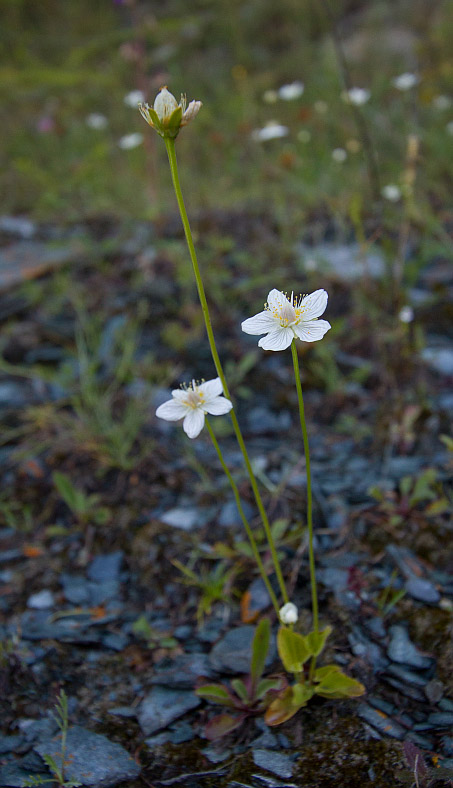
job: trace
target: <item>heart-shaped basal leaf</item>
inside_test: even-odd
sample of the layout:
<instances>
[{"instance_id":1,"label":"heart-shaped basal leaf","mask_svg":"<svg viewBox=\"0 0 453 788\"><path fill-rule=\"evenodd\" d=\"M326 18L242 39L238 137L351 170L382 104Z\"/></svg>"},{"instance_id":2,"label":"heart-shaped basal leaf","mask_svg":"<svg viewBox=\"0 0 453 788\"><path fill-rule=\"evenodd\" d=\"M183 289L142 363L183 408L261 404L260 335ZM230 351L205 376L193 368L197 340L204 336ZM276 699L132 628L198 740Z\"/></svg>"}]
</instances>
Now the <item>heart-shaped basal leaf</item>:
<instances>
[{"instance_id":1,"label":"heart-shaped basal leaf","mask_svg":"<svg viewBox=\"0 0 453 788\"><path fill-rule=\"evenodd\" d=\"M309 633L306 637L307 642L312 654L317 657L324 649L327 638L331 634L332 630L332 626L327 626L324 630L316 632L314 631Z\"/></svg>"},{"instance_id":2,"label":"heart-shaped basal leaf","mask_svg":"<svg viewBox=\"0 0 453 788\"><path fill-rule=\"evenodd\" d=\"M270 638L270 624L269 619L265 618L260 621L255 630L252 645L252 651L250 671L252 682L252 687L255 688L259 681L263 673L266 659L269 648Z\"/></svg>"},{"instance_id":3,"label":"heart-shaped basal leaf","mask_svg":"<svg viewBox=\"0 0 453 788\"><path fill-rule=\"evenodd\" d=\"M236 729L242 724L245 718L243 715L234 716L226 713L212 717L206 725L204 731L206 738L211 741L215 740L224 736Z\"/></svg>"},{"instance_id":4,"label":"heart-shaped basal leaf","mask_svg":"<svg viewBox=\"0 0 453 788\"><path fill-rule=\"evenodd\" d=\"M320 683L313 689L317 694L327 698L335 698L340 699L354 697L359 697L365 693L365 688L361 683L345 674L335 665L329 665L316 671L315 676L315 681Z\"/></svg>"},{"instance_id":5,"label":"heart-shaped basal leaf","mask_svg":"<svg viewBox=\"0 0 453 788\"><path fill-rule=\"evenodd\" d=\"M314 688L308 685L297 684L287 687L269 706L265 714L265 722L270 726L275 726L283 723L295 715L300 708L304 707L314 694Z\"/></svg>"},{"instance_id":6,"label":"heart-shaped basal leaf","mask_svg":"<svg viewBox=\"0 0 453 788\"><path fill-rule=\"evenodd\" d=\"M312 656L313 652L311 651L306 638L286 627L279 627L277 638L277 642L278 652L284 666L287 671L296 674L302 672L304 663Z\"/></svg>"},{"instance_id":7,"label":"heart-shaped basal leaf","mask_svg":"<svg viewBox=\"0 0 453 788\"><path fill-rule=\"evenodd\" d=\"M199 697L209 702L217 705L221 705L234 708L235 704L233 699L226 688L222 685L218 684L213 684L209 685L204 685L195 690L195 694Z\"/></svg>"}]
</instances>

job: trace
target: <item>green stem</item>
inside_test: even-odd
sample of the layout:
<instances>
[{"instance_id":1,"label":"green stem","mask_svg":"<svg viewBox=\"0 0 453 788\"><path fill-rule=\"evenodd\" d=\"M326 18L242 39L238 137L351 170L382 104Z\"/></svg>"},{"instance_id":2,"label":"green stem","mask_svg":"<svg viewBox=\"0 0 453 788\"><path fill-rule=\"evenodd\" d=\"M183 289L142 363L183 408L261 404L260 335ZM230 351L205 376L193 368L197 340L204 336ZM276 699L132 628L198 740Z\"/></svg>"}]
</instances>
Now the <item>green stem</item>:
<instances>
[{"instance_id":1,"label":"green stem","mask_svg":"<svg viewBox=\"0 0 453 788\"><path fill-rule=\"evenodd\" d=\"M298 396L300 420L303 437L306 465L307 487L307 520L309 539L309 560L311 589L313 620L313 628L316 633L319 631L318 614L318 605L313 538L312 502L311 473L308 436L305 418L303 397L301 384L299 364L296 343L294 338L291 344L291 348L295 375L296 387Z\"/></svg>"},{"instance_id":2,"label":"green stem","mask_svg":"<svg viewBox=\"0 0 453 788\"><path fill-rule=\"evenodd\" d=\"M221 381L225 397L231 399L227 383L217 350L204 288L193 241L189 222L180 185L174 139L164 138L167 151L175 193L184 229L186 239L192 264L212 356L217 373ZM285 603L289 601L269 522L261 497L237 418L233 407L230 413L234 431L243 456L258 509L260 513L282 596Z\"/></svg>"},{"instance_id":3,"label":"green stem","mask_svg":"<svg viewBox=\"0 0 453 788\"><path fill-rule=\"evenodd\" d=\"M207 417L205 423L222 467L231 485L238 510L249 540L255 560L257 564L271 600L278 617L279 613L279 607L278 602L269 580L262 562L254 536L249 523L245 515L237 486L226 464L220 447Z\"/></svg>"}]
</instances>

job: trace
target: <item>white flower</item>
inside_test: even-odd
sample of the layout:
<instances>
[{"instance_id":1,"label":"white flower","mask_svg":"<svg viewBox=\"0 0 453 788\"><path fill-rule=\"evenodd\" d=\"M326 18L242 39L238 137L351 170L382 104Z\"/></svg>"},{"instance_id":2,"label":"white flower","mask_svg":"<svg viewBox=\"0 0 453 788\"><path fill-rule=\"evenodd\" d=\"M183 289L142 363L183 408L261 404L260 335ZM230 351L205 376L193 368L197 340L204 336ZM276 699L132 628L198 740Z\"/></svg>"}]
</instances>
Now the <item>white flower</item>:
<instances>
[{"instance_id":1,"label":"white flower","mask_svg":"<svg viewBox=\"0 0 453 788\"><path fill-rule=\"evenodd\" d=\"M406 72L394 78L392 82L393 82L394 87L401 91L406 91L411 89L416 86L419 82L419 77L414 73L410 72Z\"/></svg>"},{"instance_id":2,"label":"white flower","mask_svg":"<svg viewBox=\"0 0 453 788\"><path fill-rule=\"evenodd\" d=\"M141 90L132 90L125 96L123 100L126 105L132 108L136 108L138 104L143 102L145 97Z\"/></svg>"},{"instance_id":3,"label":"white flower","mask_svg":"<svg viewBox=\"0 0 453 788\"><path fill-rule=\"evenodd\" d=\"M258 129L252 132L252 138L256 141L261 142L284 137L288 135L289 131L287 127L280 124L276 121L269 121L262 129Z\"/></svg>"},{"instance_id":4,"label":"white flower","mask_svg":"<svg viewBox=\"0 0 453 788\"><path fill-rule=\"evenodd\" d=\"M304 84L299 81L294 81L293 83L282 85L278 90L278 95L282 100L289 101L294 100L298 98L303 95L304 89Z\"/></svg>"},{"instance_id":5,"label":"white flower","mask_svg":"<svg viewBox=\"0 0 453 788\"><path fill-rule=\"evenodd\" d=\"M142 144L143 140L143 134L136 132L124 136L119 139L118 143L119 147L124 150L130 150L135 148Z\"/></svg>"},{"instance_id":6,"label":"white flower","mask_svg":"<svg viewBox=\"0 0 453 788\"><path fill-rule=\"evenodd\" d=\"M182 95L179 104L173 94L169 92L167 88L163 87L157 95L153 107L145 103L139 103L139 109L146 122L158 132L163 137L175 138L179 132L180 128L188 124L198 114L203 102L193 100L187 105L186 95Z\"/></svg>"},{"instance_id":7,"label":"white flower","mask_svg":"<svg viewBox=\"0 0 453 788\"><path fill-rule=\"evenodd\" d=\"M267 334L257 344L265 350L284 350L290 346L295 337L308 342L320 340L331 327L327 321L317 319L326 309L328 297L327 292L321 289L299 298L293 296L289 299L280 291L273 289L269 294L264 311L242 322L242 329L245 333L253 335Z\"/></svg>"},{"instance_id":8,"label":"white flower","mask_svg":"<svg viewBox=\"0 0 453 788\"><path fill-rule=\"evenodd\" d=\"M358 87L354 87L346 91L342 94L343 99L347 102L357 106L361 106L365 104L369 99L371 94L369 90L362 88Z\"/></svg>"},{"instance_id":9,"label":"white flower","mask_svg":"<svg viewBox=\"0 0 453 788\"><path fill-rule=\"evenodd\" d=\"M282 606L279 612L280 621L284 624L293 624L297 622L298 618L298 610L295 604L291 602L289 602Z\"/></svg>"},{"instance_id":10,"label":"white flower","mask_svg":"<svg viewBox=\"0 0 453 788\"><path fill-rule=\"evenodd\" d=\"M402 307L400 311L398 316L400 321L404 323L409 323L413 321L414 317L414 312L411 306L407 305Z\"/></svg>"},{"instance_id":11,"label":"white flower","mask_svg":"<svg viewBox=\"0 0 453 788\"><path fill-rule=\"evenodd\" d=\"M263 96L263 100L265 103L272 104L276 103L278 98L278 94L276 90L272 89L269 89L264 92Z\"/></svg>"},{"instance_id":12,"label":"white flower","mask_svg":"<svg viewBox=\"0 0 453 788\"><path fill-rule=\"evenodd\" d=\"M88 127L96 130L101 130L107 127L108 123L107 117L102 114L98 113L92 113L87 116L85 123Z\"/></svg>"},{"instance_id":13,"label":"white flower","mask_svg":"<svg viewBox=\"0 0 453 788\"><path fill-rule=\"evenodd\" d=\"M448 134L453 135L453 121L449 121L446 126L446 130Z\"/></svg>"},{"instance_id":14,"label":"white flower","mask_svg":"<svg viewBox=\"0 0 453 788\"><path fill-rule=\"evenodd\" d=\"M332 151L332 157L336 163L342 163L346 160L347 156L347 151L342 148L337 148Z\"/></svg>"},{"instance_id":15,"label":"white flower","mask_svg":"<svg viewBox=\"0 0 453 788\"><path fill-rule=\"evenodd\" d=\"M396 202L400 199L402 195L401 190L398 185L392 184L386 184L382 189L381 193L384 198L392 202Z\"/></svg>"},{"instance_id":16,"label":"white flower","mask_svg":"<svg viewBox=\"0 0 453 788\"><path fill-rule=\"evenodd\" d=\"M443 95L437 95L432 100L432 104L435 109L440 110L444 110L449 109L452 105L452 100L449 96Z\"/></svg>"},{"instance_id":17,"label":"white flower","mask_svg":"<svg viewBox=\"0 0 453 788\"><path fill-rule=\"evenodd\" d=\"M228 413L233 407L231 401L222 396L224 390L219 377L197 385L194 380L189 387L178 389L172 391L172 399L159 406L156 411L156 416L169 421L176 421L183 418L183 429L190 439L196 438L204 427L205 414L216 415L222 415Z\"/></svg>"}]
</instances>

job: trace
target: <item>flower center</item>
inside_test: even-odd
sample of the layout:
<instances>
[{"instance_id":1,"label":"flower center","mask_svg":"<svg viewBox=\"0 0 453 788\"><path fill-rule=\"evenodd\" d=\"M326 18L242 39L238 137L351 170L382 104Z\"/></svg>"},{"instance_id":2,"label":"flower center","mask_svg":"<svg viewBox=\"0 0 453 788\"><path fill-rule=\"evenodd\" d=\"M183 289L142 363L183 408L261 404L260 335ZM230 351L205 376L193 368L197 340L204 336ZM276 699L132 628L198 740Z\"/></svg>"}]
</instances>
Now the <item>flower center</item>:
<instances>
[{"instance_id":1,"label":"flower center","mask_svg":"<svg viewBox=\"0 0 453 788\"><path fill-rule=\"evenodd\" d=\"M205 396L199 391L195 381L192 381L192 385L186 389L186 399L182 400L184 404L193 409L196 409L201 406L204 402Z\"/></svg>"},{"instance_id":2,"label":"flower center","mask_svg":"<svg viewBox=\"0 0 453 788\"><path fill-rule=\"evenodd\" d=\"M279 320L280 326L285 328L294 325L298 325L303 319L303 315L306 310L306 306L302 306L303 295L296 297L292 293L289 299L286 297L283 303L275 307L271 307L267 304L265 305L267 310L270 311L273 317Z\"/></svg>"}]
</instances>

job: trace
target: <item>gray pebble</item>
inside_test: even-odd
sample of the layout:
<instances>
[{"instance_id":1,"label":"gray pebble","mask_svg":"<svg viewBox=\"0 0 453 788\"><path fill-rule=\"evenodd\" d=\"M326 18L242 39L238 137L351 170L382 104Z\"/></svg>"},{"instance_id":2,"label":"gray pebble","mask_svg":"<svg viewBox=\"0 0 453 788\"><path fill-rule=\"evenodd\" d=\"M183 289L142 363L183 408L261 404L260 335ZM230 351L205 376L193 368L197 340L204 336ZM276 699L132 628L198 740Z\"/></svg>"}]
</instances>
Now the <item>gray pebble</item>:
<instances>
[{"instance_id":1,"label":"gray pebble","mask_svg":"<svg viewBox=\"0 0 453 788\"><path fill-rule=\"evenodd\" d=\"M289 756L271 750L263 749L253 749L253 758L255 765L267 770L281 778L289 778L292 776L293 768L293 762Z\"/></svg>"},{"instance_id":2,"label":"gray pebble","mask_svg":"<svg viewBox=\"0 0 453 788\"><path fill-rule=\"evenodd\" d=\"M145 698L142 703L139 710L138 717L141 728L146 736L164 728L190 710L196 708L200 705L201 701L194 693L193 690L182 690L170 689L160 686L155 686Z\"/></svg>"},{"instance_id":3,"label":"gray pebble","mask_svg":"<svg viewBox=\"0 0 453 788\"><path fill-rule=\"evenodd\" d=\"M387 652L390 659L394 662L411 666L417 669L424 669L429 667L432 663L432 659L421 655L417 648L411 641L405 628L399 625L393 625L390 629L390 634L391 638Z\"/></svg>"}]
</instances>

